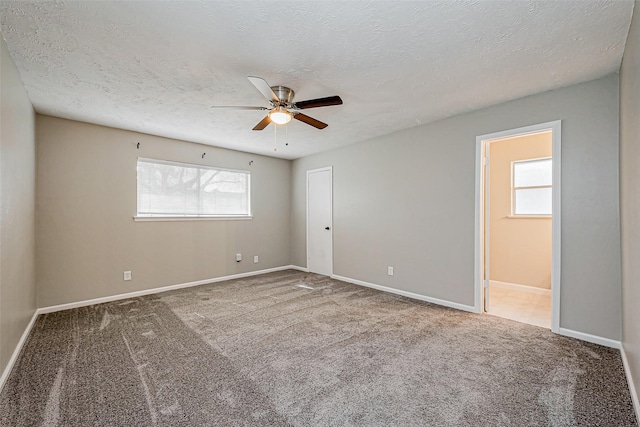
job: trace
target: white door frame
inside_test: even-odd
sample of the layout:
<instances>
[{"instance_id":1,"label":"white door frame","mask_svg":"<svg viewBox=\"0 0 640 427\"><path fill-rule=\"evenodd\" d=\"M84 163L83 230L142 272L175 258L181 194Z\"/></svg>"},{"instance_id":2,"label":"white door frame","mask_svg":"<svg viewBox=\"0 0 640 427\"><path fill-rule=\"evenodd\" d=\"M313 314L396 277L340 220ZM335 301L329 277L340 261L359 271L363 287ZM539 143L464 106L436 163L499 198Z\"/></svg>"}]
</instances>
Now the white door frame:
<instances>
[{"instance_id":1,"label":"white door frame","mask_svg":"<svg viewBox=\"0 0 640 427\"><path fill-rule=\"evenodd\" d=\"M491 140L484 140L481 147L484 151L482 166L484 167L482 174L484 180L482 201L484 205L482 209L482 215L484 215L484 232L483 236L484 242L484 250L483 254L484 258L483 265L484 268L482 276L484 280L484 294L481 293L482 305L481 312L486 312L490 310L490 286L487 285L490 283L490 239L491 233L490 216L486 212L490 212L491 194L490 167L491 169L490 158L490 146Z\"/></svg>"},{"instance_id":2,"label":"white door frame","mask_svg":"<svg viewBox=\"0 0 640 427\"><path fill-rule=\"evenodd\" d=\"M488 142L501 139L548 131L552 131L552 156L553 160L552 183L552 263L551 286L552 295L551 328L553 332L558 333L560 328L560 298L561 276L561 120L548 122L494 133L476 136L476 181L475 204L475 284L474 307L476 312L480 313L484 312L484 303L483 292L485 268L485 259L483 247L485 240L484 228L485 216L485 148Z\"/></svg>"},{"instance_id":3,"label":"white door frame","mask_svg":"<svg viewBox=\"0 0 640 427\"><path fill-rule=\"evenodd\" d=\"M327 167L319 168L306 171L306 264L307 270L309 270L309 261L308 263L309 255L309 178L310 174L318 172L329 171L331 174L330 201L330 211L331 211L329 228L330 226L330 251L331 255L329 260L330 264L330 275L333 276L333 169L332 165Z\"/></svg>"}]
</instances>

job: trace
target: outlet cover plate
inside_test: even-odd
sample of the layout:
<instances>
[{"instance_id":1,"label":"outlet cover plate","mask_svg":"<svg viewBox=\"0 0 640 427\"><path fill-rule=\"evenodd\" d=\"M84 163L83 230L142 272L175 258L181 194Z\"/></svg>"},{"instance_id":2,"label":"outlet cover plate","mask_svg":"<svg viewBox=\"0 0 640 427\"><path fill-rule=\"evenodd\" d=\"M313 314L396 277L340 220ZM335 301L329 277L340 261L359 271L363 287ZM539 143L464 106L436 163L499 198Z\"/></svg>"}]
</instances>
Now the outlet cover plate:
<instances>
[{"instance_id":1,"label":"outlet cover plate","mask_svg":"<svg viewBox=\"0 0 640 427\"><path fill-rule=\"evenodd\" d=\"M132 280L132 272L130 271L124 271L123 275L123 279L124 281L128 281Z\"/></svg>"}]
</instances>

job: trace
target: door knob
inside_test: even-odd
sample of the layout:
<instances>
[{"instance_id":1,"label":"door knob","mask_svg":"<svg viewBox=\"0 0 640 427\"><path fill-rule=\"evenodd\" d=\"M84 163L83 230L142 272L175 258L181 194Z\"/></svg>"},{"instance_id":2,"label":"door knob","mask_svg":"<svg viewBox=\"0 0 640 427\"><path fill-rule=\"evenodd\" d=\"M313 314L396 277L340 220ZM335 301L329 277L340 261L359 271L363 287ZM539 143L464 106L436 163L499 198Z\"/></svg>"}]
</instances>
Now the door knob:
<instances>
[{"instance_id":1,"label":"door knob","mask_svg":"<svg viewBox=\"0 0 640 427\"><path fill-rule=\"evenodd\" d=\"M325 230L330 230L330 227L326 226L328 227L325 227Z\"/></svg>"}]
</instances>

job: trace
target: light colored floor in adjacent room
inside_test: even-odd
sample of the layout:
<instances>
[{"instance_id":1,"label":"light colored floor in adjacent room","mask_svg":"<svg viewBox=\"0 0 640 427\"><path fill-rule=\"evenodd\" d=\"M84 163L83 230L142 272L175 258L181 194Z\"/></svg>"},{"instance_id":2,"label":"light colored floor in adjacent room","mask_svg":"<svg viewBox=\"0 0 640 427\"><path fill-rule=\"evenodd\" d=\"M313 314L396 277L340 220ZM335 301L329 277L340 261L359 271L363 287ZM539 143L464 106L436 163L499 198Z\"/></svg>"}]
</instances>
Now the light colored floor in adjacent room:
<instances>
[{"instance_id":1,"label":"light colored floor in adjacent room","mask_svg":"<svg viewBox=\"0 0 640 427\"><path fill-rule=\"evenodd\" d=\"M521 289L505 288L496 286L492 286L490 290L490 301L488 313L497 316L529 324L551 329L551 296L532 292L525 288Z\"/></svg>"}]
</instances>

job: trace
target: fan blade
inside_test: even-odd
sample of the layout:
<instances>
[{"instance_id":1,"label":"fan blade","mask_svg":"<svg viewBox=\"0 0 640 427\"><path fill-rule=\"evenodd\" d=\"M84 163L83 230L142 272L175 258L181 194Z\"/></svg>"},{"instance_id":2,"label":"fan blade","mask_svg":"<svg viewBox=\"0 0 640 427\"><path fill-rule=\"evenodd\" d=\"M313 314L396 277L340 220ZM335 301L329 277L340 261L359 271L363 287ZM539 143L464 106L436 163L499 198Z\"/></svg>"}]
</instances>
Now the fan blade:
<instances>
[{"instance_id":1,"label":"fan blade","mask_svg":"<svg viewBox=\"0 0 640 427\"><path fill-rule=\"evenodd\" d=\"M319 129L323 129L327 127L328 126L327 124L313 118L301 113L294 114L294 118Z\"/></svg>"},{"instance_id":2,"label":"fan blade","mask_svg":"<svg viewBox=\"0 0 640 427\"><path fill-rule=\"evenodd\" d=\"M243 106L212 106L209 108L213 109L232 110L268 110L268 108L264 107Z\"/></svg>"},{"instance_id":3,"label":"fan blade","mask_svg":"<svg viewBox=\"0 0 640 427\"><path fill-rule=\"evenodd\" d=\"M271 123L271 120L269 116L268 115L263 119L251 130L258 131L262 130L265 128Z\"/></svg>"},{"instance_id":4,"label":"fan blade","mask_svg":"<svg viewBox=\"0 0 640 427\"><path fill-rule=\"evenodd\" d=\"M253 85L258 89L267 100L275 102L280 102L280 101L267 82L263 78L249 76L248 78Z\"/></svg>"},{"instance_id":5,"label":"fan blade","mask_svg":"<svg viewBox=\"0 0 640 427\"><path fill-rule=\"evenodd\" d=\"M311 100L303 101L295 103L295 108L300 109L304 109L322 107L327 106L340 105L344 103L339 96L332 96L330 97L320 98Z\"/></svg>"}]
</instances>

